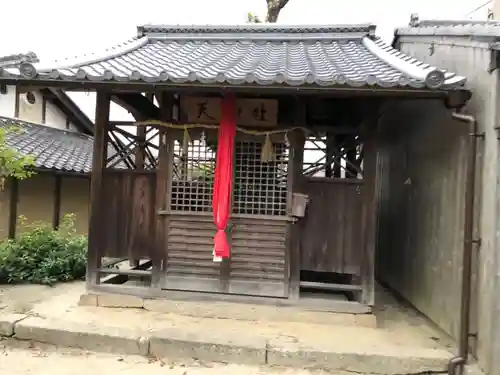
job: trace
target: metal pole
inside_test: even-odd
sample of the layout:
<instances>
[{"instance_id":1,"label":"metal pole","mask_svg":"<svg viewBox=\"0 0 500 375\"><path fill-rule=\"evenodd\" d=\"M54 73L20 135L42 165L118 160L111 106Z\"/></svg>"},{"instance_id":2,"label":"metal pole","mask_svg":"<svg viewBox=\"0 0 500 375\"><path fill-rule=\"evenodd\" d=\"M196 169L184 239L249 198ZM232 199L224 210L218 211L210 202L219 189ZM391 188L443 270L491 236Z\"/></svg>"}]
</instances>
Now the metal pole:
<instances>
[{"instance_id":1,"label":"metal pole","mask_svg":"<svg viewBox=\"0 0 500 375\"><path fill-rule=\"evenodd\" d=\"M463 374L464 367L468 359L470 306L471 292L472 258L473 244L476 242L473 237L474 233L474 211L475 189L477 142L476 137L480 136L477 132L477 121L473 116L459 113L453 113L452 117L459 121L468 123L470 127L468 147L468 155L466 181L465 204L464 236L463 253L461 298L458 346L458 355L450 360L448 364L448 375L454 375L458 372L461 375Z\"/></svg>"}]
</instances>

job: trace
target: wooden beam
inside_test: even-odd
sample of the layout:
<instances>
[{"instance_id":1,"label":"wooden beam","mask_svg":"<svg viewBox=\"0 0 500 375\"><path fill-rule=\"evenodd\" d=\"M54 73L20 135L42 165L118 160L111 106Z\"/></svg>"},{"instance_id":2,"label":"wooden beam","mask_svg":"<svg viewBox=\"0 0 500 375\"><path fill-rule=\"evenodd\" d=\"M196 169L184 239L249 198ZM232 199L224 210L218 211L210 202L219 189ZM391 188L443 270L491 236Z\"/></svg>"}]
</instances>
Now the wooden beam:
<instances>
[{"instance_id":1,"label":"wooden beam","mask_svg":"<svg viewBox=\"0 0 500 375\"><path fill-rule=\"evenodd\" d=\"M358 292L362 290L362 286L358 285L343 284L314 282L301 281L300 284L301 287L306 288L317 289L331 291L345 291Z\"/></svg>"},{"instance_id":2,"label":"wooden beam","mask_svg":"<svg viewBox=\"0 0 500 375\"><path fill-rule=\"evenodd\" d=\"M59 174L54 176L55 180L54 191L53 210L53 214L52 223L53 229L57 230L58 229L60 224L61 206L61 200L62 182L62 178Z\"/></svg>"},{"instance_id":3,"label":"wooden beam","mask_svg":"<svg viewBox=\"0 0 500 375\"><path fill-rule=\"evenodd\" d=\"M141 93L117 93L112 96L112 100L119 105L125 109L129 111L136 120L154 119L158 119L160 115L160 109L148 98Z\"/></svg>"},{"instance_id":4,"label":"wooden beam","mask_svg":"<svg viewBox=\"0 0 500 375\"><path fill-rule=\"evenodd\" d=\"M168 185L171 178L173 145L165 128L159 127L159 146L156 184L155 207L157 212L167 209L170 202ZM152 255L153 265L151 287L158 289L162 287L163 273L163 268L167 255L167 241L168 217L164 216L158 216L157 222L155 230L156 234L156 246ZM173 95L166 92L162 92L157 95L161 114L160 119L164 121L172 121L173 115Z\"/></svg>"},{"instance_id":5,"label":"wooden beam","mask_svg":"<svg viewBox=\"0 0 500 375\"><path fill-rule=\"evenodd\" d=\"M110 121L110 125L113 129L114 128L117 126L136 126L136 121Z\"/></svg>"},{"instance_id":6,"label":"wooden beam","mask_svg":"<svg viewBox=\"0 0 500 375\"><path fill-rule=\"evenodd\" d=\"M131 273L126 271L125 272L121 272L115 269L111 269L112 273L102 268L98 271L100 272L109 274L109 276L104 277L101 284L122 284L128 281L130 276L136 276L133 275L134 271L144 271L148 269L152 266L152 261L146 261L141 264L141 263L134 267L131 267L130 271L132 271ZM150 275L137 275L140 276L149 276L153 277L154 273L147 271Z\"/></svg>"},{"instance_id":7,"label":"wooden beam","mask_svg":"<svg viewBox=\"0 0 500 375\"><path fill-rule=\"evenodd\" d=\"M363 178L364 182L363 195L363 205L362 232L364 235L362 250L361 277L362 290L360 302L369 306L373 306L375 302L375 257L377 234L377 218L378 204L377 185L378 181L377 174L378 165L377 146L377 136L378 118L376 112L372 111L371 114L374 120L366 122L364 132L364 163Z\"/></svg>"},{"instance_id":8,"label":"wooden beam","mask_svg":"<svg viewBox=\"0 0 500 375\"><path fill-rule=\"evenodd\" d=\"M122 262L126 261L129 258L113 258L110 260L108 260L101 262L101 268L108 268Z\"/></svg>"},{"instance_id":9,"label":"wooden beam","mask_svg":"<svg viewBox=\"0 0 500 375\"><path fill-rule=\"evenodd\" d=\"M302 224L300 220L296 222L292 222L288 224L287 237L288 250L287 259L289 272L288 279L289 299L294 300L298 300L300 291L301 245ZM291 208L293 193L302 192L303 188L303 179L302 175L305 137L304 133L300 131L294 131L291 135L291 139L289 139L292 149L290 153L289 168L287 181L288 189L288 211L291 212ZM303 100L298 99L297 102L295 117L294 121L296 126L304 126L306 119L306 106Z\"/></svg>"},{"instance_id":10,"label":"wooden beam","mask_svg":"<svg viewBox=\"0 0 500 375\"><path fill-rule=\"evenodd\" d=\"M116 128L112 128L110 124L109 129L113 129L109 134L109 141L115 150L116 154L110 159L118 158L112 165L106 165L106 167L111 168L118 165L122 160L129 169L134 169L135 165L134 161L131 157L127 152L128 145L126 145L113 133L122 129ZM109 158L106 162L110 162Z\"/></svg>"},{"instance_id":11,"label":"wooden beam","mask_svg":"<svg viewBox=\"0 0 500 375\"><path fill-rule=\"evenodd\" d=\"M8 234L9 238L15 238L16 234L17 220L17 215L19 195L19 182L16 178L11 178L9 186L10 190L9 219L9 227Z\"/></svg>"},{"instance_id":12,"label":"wooden beam","mask_svg":"<svg viewBox=\"0 0 500 375\"><path fill-rule=\"evenodd\" d=\"M98 91L96 99L95 133L94 137L93 154L93 161L91 179L91 198L90 213L88 254L87 275L87 285L97 285L100 280L98 271L101 265L101 249L104 232L104 223L102 219L101 212L103 194L103 171L105 167L105 162L107 158L109 118L110 102L110 92Z\"/></svg>"},{"instance_id":13,"label":"wooden beam","mask_svg":"<svg viewBox=\"0 0 500 375\"><path fill-rule=\"evenodd\" d=\"M138 264L134 266L134 269L129 269L127 270L123 269L101 268L99 271L100 274L112 274L128 276L141 276L150 277L151 275L151 271L145 270L140 270L135 268L139 266L139 264Z\"/></svg>"}]
</instances>

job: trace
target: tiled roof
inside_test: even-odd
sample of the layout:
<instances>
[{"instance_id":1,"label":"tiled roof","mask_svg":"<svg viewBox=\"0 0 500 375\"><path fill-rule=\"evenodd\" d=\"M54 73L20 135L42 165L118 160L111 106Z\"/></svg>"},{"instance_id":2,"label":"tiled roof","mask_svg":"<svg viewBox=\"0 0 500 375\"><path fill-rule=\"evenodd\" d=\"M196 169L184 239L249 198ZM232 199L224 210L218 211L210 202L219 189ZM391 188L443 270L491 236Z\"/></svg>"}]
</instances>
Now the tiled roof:
<instances>
[{"instance_id":1,"label":"tiled roof","mask_svg":"<svg viewBox=\"0 0 500 375\"><path fill-rule=\"evenodd\" d=\"M444 71L419 61L392 48L374 35L375 25L307 26L288 26L261 24L240 26L176 26L150 25L138 27L138 37L103 52L77 58L68 59L49 65L24 63L16 68L7 68L0 72L0 79L39 79L48 81L59 80L82 82L88 81L109 82L146 82L158 84L231 85L317 86L328 87L348 86L436 88L451 88L464 86L466 79L451 72Z\"/></svg>"},{"instance_id":2,"label":"tiled roof","mask_svg":"<svg viewBox=\"0 0 500 375\"><path fill-rule=\"evenodd\" d=\"M9 132L6 137L6 143L22 155L34 157L35 167L64 171L86 173L91 171L92 161L93 138L83 134L75 132L63 130L6 117L0 117L0 128L16 127L20 131Z\"/></svg>"},{"instance_id":3,"label":"tiled roof","mask_svg":"<svg viewBox=\"0 0 500 375\"><path fill-rule=\"evenodd\" d=\"M0 57L0 67L4 68L7 67L12 67L18 65L22 63L36 63L40 62L37 56L34 52L29 52L25 54L16 54Z\"/></svg>"},{"instance_id":4,"label":"tiled roof","mask_svg":"<svg viewBox=\"0 0 500 375\"><path fill-rule=\"evenodd\" d=\"M397 36L452 36L461 37L468 36L489 37L496 38L500 37L500 22L492 20L490 21L463 20L419 20L418 15L413 15L408 26L396 29L395 34Z\"/></svg>"}]
</instances>

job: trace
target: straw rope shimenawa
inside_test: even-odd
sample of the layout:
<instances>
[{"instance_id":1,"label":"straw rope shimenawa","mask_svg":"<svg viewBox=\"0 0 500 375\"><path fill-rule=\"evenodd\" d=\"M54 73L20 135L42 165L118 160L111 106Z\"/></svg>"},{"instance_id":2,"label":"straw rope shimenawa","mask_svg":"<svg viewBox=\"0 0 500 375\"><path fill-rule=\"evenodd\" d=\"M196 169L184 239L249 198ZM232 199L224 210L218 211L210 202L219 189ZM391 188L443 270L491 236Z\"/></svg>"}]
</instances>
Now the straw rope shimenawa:
<instances>
[{"instance_id":1,"label":"straw rope shimenawa","mask_svg":"<svg viewBox=\"0 0 500 375\"><path fill-rule=\"evenodd\" d=\"M132 125L141 126L160 126L175 129L185 129L185 130L194 128L217 129L220 127L218 125L198 124L175 124L161 121L157 120L148 120L136 122ZM312 133L309 129L302 127L295 127L286 129L270 130L259 131L255 130L250 130L238 127L237 126L237 131L247 134L252 135L266 135L281 134L285 134L291 131L297 130L301 130L305 133Z\"/></svg>"},{"instance_id":2,"label":"straw rope shimenawa","mask_svg":"<svg viewBox=\"0 0 500 375\"><path fill-rule=\"evenodd\" d=\"M288 145L288 139L287 135L290 131L301 130L305 133L311 133L310 130L303 127L295 127L286 129L270 130L259 131L257 130L250 130L239 127L237 127L237 131L243 133L256 136L265 135L266 138L262 149L261 158L261 162L270 162L274 160L274 154L273 147L270 136L276 134L285 134L285 141ZM159 126L174 129L184 129L183 149L186 153L190 140L191 140L187 129L199 128L212 129L218 129L218 125L198 124L176 124L155 120L147 120L143 121L135 122L134 125L139 126Z\"/></svg>"}]
</instances>

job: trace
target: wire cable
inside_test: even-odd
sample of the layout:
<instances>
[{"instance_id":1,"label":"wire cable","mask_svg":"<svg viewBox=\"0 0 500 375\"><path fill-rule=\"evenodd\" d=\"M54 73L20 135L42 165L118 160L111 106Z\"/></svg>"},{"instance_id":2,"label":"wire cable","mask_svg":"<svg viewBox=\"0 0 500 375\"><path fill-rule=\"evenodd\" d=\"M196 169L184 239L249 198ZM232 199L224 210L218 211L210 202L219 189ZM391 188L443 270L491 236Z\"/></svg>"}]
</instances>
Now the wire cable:
<instances>
[{"instance_id":1,"label":"wire cable","mask_svg":"<svg viewBox=\"0 0 500 375\"><path fill-rule=\"evenodd\" d=\"M479 10L493 2L493 0L490 0L480 5L476 8L471 11L464 16L467 17Z\"/></svg>"}]
</instances>

